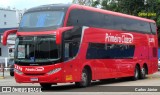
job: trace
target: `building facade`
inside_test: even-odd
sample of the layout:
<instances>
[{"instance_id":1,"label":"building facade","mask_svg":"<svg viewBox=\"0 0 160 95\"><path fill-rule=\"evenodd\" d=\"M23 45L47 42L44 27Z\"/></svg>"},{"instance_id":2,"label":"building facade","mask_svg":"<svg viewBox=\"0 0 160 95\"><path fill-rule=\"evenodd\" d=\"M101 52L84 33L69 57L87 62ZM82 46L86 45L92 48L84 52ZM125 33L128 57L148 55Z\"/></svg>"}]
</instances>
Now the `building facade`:
<instances>
[{"instance_id":1,"label":"building facade","mask_svg":"<svg viewBox=\"0 0 160 95\"><path fill-rule=\"evenodd\" d=\"M18 27L18 23L16 14L16 10L2 9L0 9L0 28L7 28Z\"/></svg>"},{"instance_id":2,"label":"building facade","mask_svg":"<svg viewBox=\"0 0 160 95\"><path fill-rule=\"evenodd\" d=\"M14 10L8 9L0 8L0 40L1 38L0 45L0 63L6 63L5 61L6 57L7 59L15 57L14 56L14 50L15 40L16 36L15 35L9 36L7 43L7 45L5 46L2 45L2 42L3 34L6 30L15 29L19 26L19 23L24 12L25 11L18 10L12 9Z\"/></svg>"}]
</instances>

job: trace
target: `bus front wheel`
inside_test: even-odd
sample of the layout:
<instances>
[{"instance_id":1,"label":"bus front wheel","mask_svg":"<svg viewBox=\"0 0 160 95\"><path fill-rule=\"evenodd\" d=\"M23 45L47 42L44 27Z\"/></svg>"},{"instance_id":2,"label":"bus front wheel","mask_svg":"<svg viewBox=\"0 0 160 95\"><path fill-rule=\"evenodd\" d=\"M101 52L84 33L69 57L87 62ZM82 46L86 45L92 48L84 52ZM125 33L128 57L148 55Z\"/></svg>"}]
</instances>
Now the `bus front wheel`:
<instances>
[{"instance_id":1,"label":"bus front wheel","mask_svg":"<svg viewBox=\"0 0 160 95\"><path fill-rule=\"evenodd\" d=\"M134 72L133 80L138 80L140 76L140 70L138 66L136 66Z\"/></svg>"},{"instance_id":2,"label":"bus front wheel","mask_svg":"<svg viewBox=\"0 0 160 95\"><path fill-rule=\"evenodd\" d=\"M81 75L81 81L80 82L76 82L75 85L79 87L86 87L90 85L91 81L90 74L89 76L89 71L85 68L84 68Z\"/></svg>"}]
</instances>

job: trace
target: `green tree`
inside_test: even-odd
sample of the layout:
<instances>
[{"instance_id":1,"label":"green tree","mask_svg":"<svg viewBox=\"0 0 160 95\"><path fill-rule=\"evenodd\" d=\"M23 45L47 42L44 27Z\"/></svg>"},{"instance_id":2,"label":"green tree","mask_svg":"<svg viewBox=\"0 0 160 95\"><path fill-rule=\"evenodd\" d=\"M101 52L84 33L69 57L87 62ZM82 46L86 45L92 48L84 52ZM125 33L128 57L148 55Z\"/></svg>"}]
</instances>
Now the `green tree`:
<instances>
[{"instance_id":1,"label":"green tree","mask_svg":"<svg viewBox=\"0 0 160 95\"><path fill-rule=\"evenodd\" d=\"M139 16L139 13L146 13L146 16L142 16L142 17L155 20L157 24L158 30L159 28L158 32L158 36L160 40L160 0L102 0L100 3L100 0L97 1L93 2L93 6L96 7L94 6L100 5L102 9L103 9L119 12L131 15L138 16ZM150 15L150 13L155 13L155 15Z\"/></svg>"},{"instance_id":2,"label":"green tree","mask_svg":"<svg viewBox=\"0 0 160 95\"><path fill-rule=\"evenodd\" d=\"M77 4L89 6L91 6L93 2L93 0L73 0L72 3Z\"/></svg>"}]
</instances>

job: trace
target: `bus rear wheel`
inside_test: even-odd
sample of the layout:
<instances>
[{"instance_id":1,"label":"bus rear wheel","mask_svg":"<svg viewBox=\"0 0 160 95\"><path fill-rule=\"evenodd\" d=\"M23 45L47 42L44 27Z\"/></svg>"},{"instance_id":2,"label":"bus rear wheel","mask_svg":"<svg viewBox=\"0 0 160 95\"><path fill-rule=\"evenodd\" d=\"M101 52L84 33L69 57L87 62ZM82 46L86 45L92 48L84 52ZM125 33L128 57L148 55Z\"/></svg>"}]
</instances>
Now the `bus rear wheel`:
<instances>
[{"instance_id":1,"label":"bus rear wheel","mask_svg":"<svg viewBox=\"0 0 160 95\"><path fill-rule=\"evenodd\" d=\"M146 74L147 72L145 66L143 66L141 70L141 73L140 78L142 79L146 78Z\"/></svg>"},{"instance_id":2,"label":"bus rear wheel","mask_svg":"<svg viewBox=\"0 0 160 95\"><path fill-rule=\"evenodd\" d=\"M91 80L88 70L85 68L84 68L81 75L81 81L80 82L76 82L75 85L78 87L86 87L90 85L91 84Z\"/></svg>"},{"instance_id":3,"label":"bus rear wheel","mask_svg":"<svg viewBox=\"0 0 160 95\"><path fill-rule=\"evenodd\" d=\"M40 83L41 87L44 89L52 88L51 87L52 84L48 83Z\"/></svg>"}]
</instances>

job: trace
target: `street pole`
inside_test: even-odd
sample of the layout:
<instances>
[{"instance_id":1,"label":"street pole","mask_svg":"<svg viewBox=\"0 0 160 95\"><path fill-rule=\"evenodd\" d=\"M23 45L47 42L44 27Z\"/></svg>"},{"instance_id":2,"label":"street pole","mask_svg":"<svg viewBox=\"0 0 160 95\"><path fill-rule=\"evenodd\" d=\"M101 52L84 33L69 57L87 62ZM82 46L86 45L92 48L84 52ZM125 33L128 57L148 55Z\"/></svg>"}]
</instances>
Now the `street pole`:
<instances>
[{"instance_id":1,"label":"street pole","mask_svg":"<svg viewBox=\"0 0 160 95\"><path fill-rule=\"evenodd\" d=\"M3 76L2 76L4 79L4 65L3 68Z\"/></svg>"}]
</instances>

